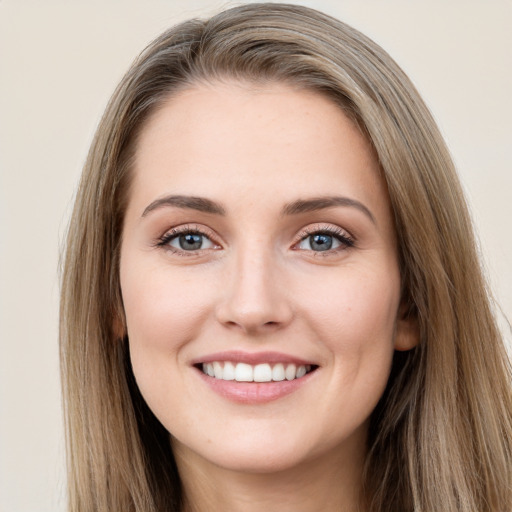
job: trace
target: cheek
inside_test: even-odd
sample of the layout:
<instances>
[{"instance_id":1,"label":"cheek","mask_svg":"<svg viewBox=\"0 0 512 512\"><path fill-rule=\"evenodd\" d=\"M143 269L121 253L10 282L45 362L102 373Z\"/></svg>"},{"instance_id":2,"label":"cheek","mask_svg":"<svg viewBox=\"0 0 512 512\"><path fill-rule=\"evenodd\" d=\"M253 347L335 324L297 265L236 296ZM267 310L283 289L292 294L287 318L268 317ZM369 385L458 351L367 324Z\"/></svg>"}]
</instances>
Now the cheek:
<instances>
[{"instance_id":1,"label":"cheek","mask_svg":"<svg viewBox=\"0 0 512 512\"><path fill-rule=\"evenodd\" d=\"M374 272L354 271L349 270L331 279L327 288L322 294L304 294L303 309L315 323L321 329L331 333L336 340L336 346L352 346L357 339L357 345L371 345L375 343L381 343L382 339L386 339L391 343L399 302L399 279L398 272L388 271L388 275L384 277Z\"/></svg>"},{"instance_id":2,"label":"cheek","mask_svg":"<svg viewBox=\"0 0 512 512\"><path fill-rule=\"evenodd\" d=\"M399 279L398 270L394 273L391 266L391 271L384 275L369 271L365 272L349 271L330 281L328 291L320 298L304 300L302 308L314 330L314 337L327 347L334 361L332 369L337 381L342 380L345 387L360 390L353 396L360 397L366 392L375 404L388 381L394 349L394 337L396 318L399 302Z\"/></svg>"},{"instance_id":3,"label":"cheek","mask_svg":"<svg viewBox=\"0 0 512 512\"><path fill-rule=\"evenodd\" d=\"M211 299L198 287L198 280L193 281L187 278L185 273L174 272L166 265L138 267L136 259L125 258L121 267L121 285L132 368L138 387L151 410L161 412L175 409L190 392L183 384L183 347L196 338L207 314L206 303Z\"/></svg>"},{"instance_id":4,"label":"cheek","mask_svg":"<svg viewBox=\"0 0 512 512\"><path fill-rule=\"evenodd\" d=\"M181 345L194 338L201 325L201 320L207 312L207 305L211 300L208 294L209 286L201 286L202 280L198 279L188 279L186 273L174 272L170 269L165 267L146 270L142 274L126 264L125 271L121 274L122 292L129 338L133 344L141 345L158 350L171 352L177 349Z\"/></svg>"}]
</instances>

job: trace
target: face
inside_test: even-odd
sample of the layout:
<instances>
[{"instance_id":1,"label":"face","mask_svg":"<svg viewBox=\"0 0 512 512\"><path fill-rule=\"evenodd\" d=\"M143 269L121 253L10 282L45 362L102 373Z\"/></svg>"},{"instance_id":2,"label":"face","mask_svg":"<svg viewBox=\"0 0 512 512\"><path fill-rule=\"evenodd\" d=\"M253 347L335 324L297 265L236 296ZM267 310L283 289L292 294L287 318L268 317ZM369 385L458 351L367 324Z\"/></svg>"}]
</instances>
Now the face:
<instances>
[{"instance_id":1,"label":"face","mask_svg":"<svg viewBox=\"0 0 512 512\"><path fill-rule=\"evenodd\" d=\"M406 320L400 317L400 285L396 241L388 196L374 153L355 125L327 97L277 84L259 88L235 83L193 87L172 98L147 122L138 141L133 179L123 233L120 277L133 370L140 390L150 408L172 435L173 450L196 460L239 471L265 472L289 468L324 457L355 458L364 450L368 419L387 383L394 350L410 349L416 341Z\"/></svg>"}]
</instances>

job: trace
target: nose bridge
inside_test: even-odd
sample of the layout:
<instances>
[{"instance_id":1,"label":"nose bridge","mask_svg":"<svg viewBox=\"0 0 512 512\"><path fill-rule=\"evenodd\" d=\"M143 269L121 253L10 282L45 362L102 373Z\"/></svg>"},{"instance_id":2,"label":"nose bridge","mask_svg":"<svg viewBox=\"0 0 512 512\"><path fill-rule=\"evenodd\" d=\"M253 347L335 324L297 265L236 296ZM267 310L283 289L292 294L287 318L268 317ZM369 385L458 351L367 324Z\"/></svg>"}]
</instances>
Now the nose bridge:
<instances>
[{"instance_id":1,"label":"nose bridge","mask_svg":"<svg viewBox=\"0 0 512 512\"><path fill-rule=\"evenodd\" d=\"M224 325L237 326L247 333L279 328L287 324L291 318L291 308L284 289L282 275L279 270L276 256L267 242L252 240L237 248L234 252L230 267L223 300L218 309L218 318Z\"/></svg>"}]
</instances>

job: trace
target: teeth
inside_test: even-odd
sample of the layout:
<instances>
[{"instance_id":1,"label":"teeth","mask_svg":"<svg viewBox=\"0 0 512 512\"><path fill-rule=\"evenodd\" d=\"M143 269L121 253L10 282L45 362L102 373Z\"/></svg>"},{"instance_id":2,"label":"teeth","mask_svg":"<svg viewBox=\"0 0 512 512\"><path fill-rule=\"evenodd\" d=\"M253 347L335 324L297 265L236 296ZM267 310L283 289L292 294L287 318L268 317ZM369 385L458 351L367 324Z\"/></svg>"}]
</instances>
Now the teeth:
<instances>
[{"instance_id":1,"label":"teeth","mask_svg":"<svg viewBox=\"0 0 512 512\"><path fill-rule=\"evenodd\" d=\"M278 363L273 367L272 372L272 380L275 381L281 381L285 380L285 372L284 365L280 363Z\"/></svg>"},{"instance_id":2,"label":"teeth","mask_svg":"<svg viewBox=\"0 0 512 512\"><path fill-rule=\"evenodd\" d=\"M295 379L296 375L296 367L294 364L290 364L289 366L288 364L285 370L285 376L287 380L291 380Z\"/></svg>"},{"instance_id":3,"label":"teeth","mask_svg":"<svg viewBox=\"0 0 512 512\"><path fill-rule=\"evenodd\" d=\"M253 382L253 369L251 365L243 363L238 363L235 368L235 380L239 382Z\"/></svg>"},{"instance_id":4,"label":"teeth","mask_svg":"<svg viewBox=\"0 0 512 512\"><path fill-rule=\"evenodd\" d=\"M224 364L222 380L235 380L235 366L230 362L226 362Z\"/></svg>"},{"instance_id":5,"label":"teeth","mask_svg":"<svg viewBox=\"0 0 512 512\"><path fill-rule=\"evenodd\" d=\"M214 371L213 364L207 364L206 367L206 373L211 377L215 376L214 375ZM203 366L203 370L204 372L204 368Z\"/></svg>"},{"instance_id":6,"label":"teeth","mask_svg":"<svg viewBox=\"0 0 512 512\"><path fill-rule=\"evenodd\" d=\"M254 367L254 371L253 380L256 382L270 382L272 379L272 370L269 364L259 364Z\"/></svg>"},{"instance_id":7,"label":"teeth","mask_svg":"<svg viewBox=\"0 0 512 512\"><path fill-rule=\"evenodd\" d=\"M214 377L218 379L221 379L223 376L223 368L220 362L214 362L213 365L214 373Z\"/></svg>"},{"instance_id":8,"label":"teeth","mask_svg":"<svg viewBox=\"0 0 512 512\"><path fill-rule=\"evenodd\" d=\"M259 364L253 366L245 363L222 362L217 361L210 363L203 363L202 368L203 372L209 376L214 378L228 381L233 380L240 382L265 382L289 380L290 381L304 376L312 369L311 365L304 365L286 364L278 363L273 366L267 363Z\"/></svg>"},{"instance_id":9,"label":"teeth","mask_svg":"<svg viewBox=\"0 0 512 512\"><path fill-rule=\"evenodd\" d=\"M297 368L296 377L296 378L300 378L304 376L306 373L306 367L303 365L302 365Z\"/></svg>"}]
</instances>

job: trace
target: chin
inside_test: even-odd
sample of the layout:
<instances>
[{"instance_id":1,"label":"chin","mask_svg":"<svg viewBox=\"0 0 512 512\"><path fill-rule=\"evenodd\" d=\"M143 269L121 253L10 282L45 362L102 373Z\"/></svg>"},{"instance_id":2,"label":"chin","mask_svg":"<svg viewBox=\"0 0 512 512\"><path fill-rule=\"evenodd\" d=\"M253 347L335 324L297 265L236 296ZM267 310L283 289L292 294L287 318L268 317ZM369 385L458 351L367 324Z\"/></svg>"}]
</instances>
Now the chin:
<instances>
[{"instance_id":1,"label":"chin","mask_svg":"<svg viewBox=\"0 0 512 512\"><path fill-rule=\"evenodd\" d=\"M226 470L239 473L254 474L266 474L282 472L292 469L301 465L308 458L303 454L299 454L295 451L293 452L280 450L275 448L269 449L255 449L255 447L250 447L245 450L231 450L220 453L213 453L208 457L211 463Z\"/></svg>"},{"instance_id":2,"label":"chin","mask_svg":"<svg viewBox=\"0 0 512 512\"><path fill-rule=\"evenodd\" d=\"M173 441L173 449L183 461L192 456L220 468L238 473L253 474L268 474L289 471L302 466L306 463L322 459L325 454L329 457L337 452L337 446L344 443L329 444L318 439L314 443L314 436L295 435L287 429L281 428L274 435L270 435L268 430L262 435L246 430L245 435L234 436L232 433L228 433L220 440L210 439L205 443L186 446L175 439Z\"/></svg>"}]
</instances>

